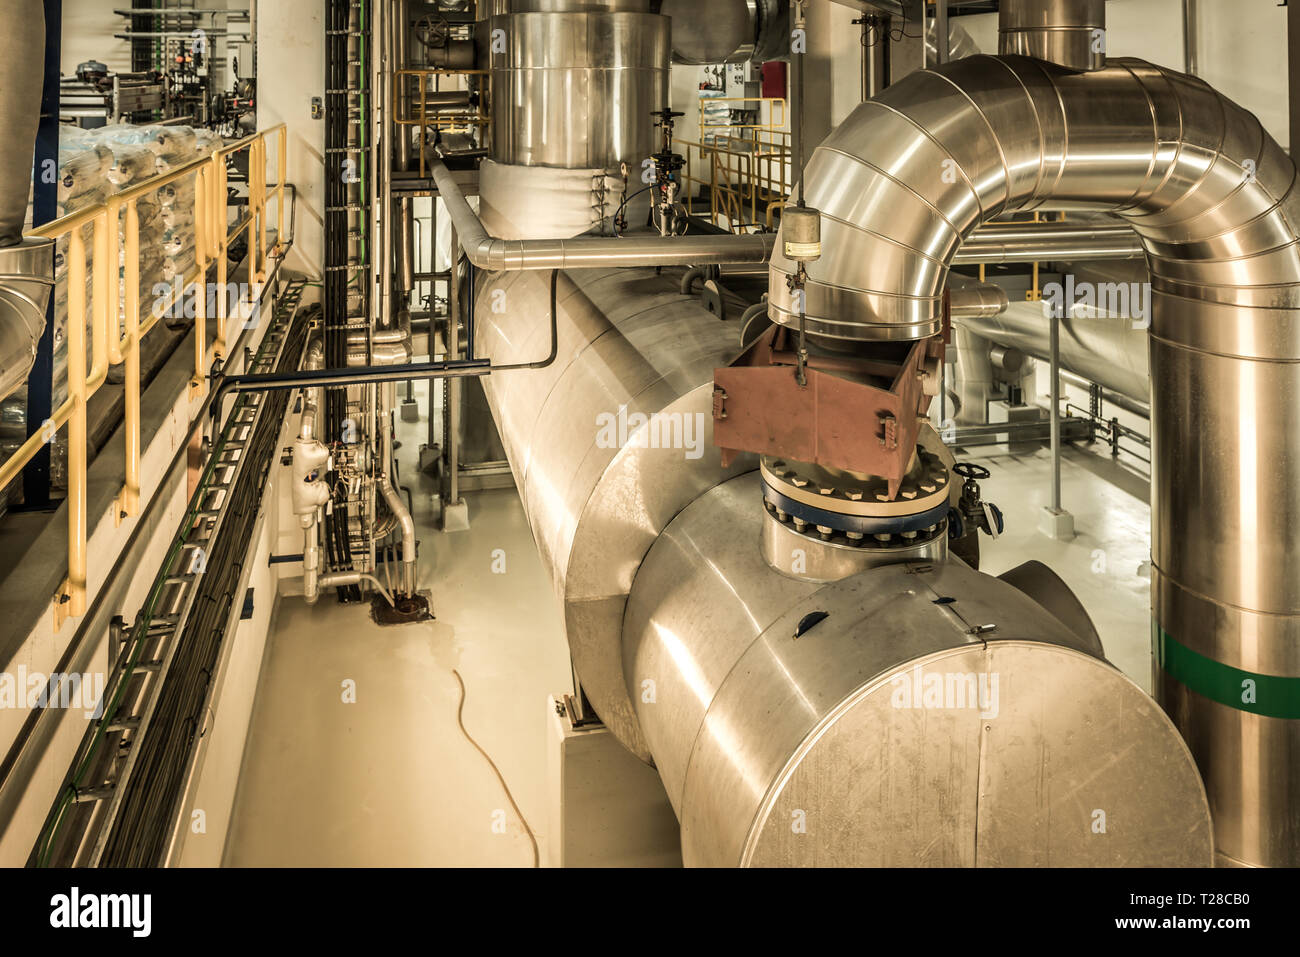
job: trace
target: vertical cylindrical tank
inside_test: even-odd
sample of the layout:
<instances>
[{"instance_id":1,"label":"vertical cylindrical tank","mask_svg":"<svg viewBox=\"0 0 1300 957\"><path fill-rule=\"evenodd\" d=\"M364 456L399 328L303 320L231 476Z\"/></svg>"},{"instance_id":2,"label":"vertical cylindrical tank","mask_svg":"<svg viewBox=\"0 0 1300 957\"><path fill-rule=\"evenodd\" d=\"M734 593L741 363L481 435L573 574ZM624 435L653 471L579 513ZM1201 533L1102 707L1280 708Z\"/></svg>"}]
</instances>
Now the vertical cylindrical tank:
<instances>
[{"instance_id":1,"label":"vertical cylindrical tank","mask_svg":"<svg viewBox=\"0 0 1300 957\"><path fill-rule=\"evenodd\" d=\"M600 5L556 3L525 6L565 12L515 12L489 20L493 101L493 159L504 164L582 169L607 169L625 162L637 168L657 150L652 114L668 104L670 41L669 19L624 8L635 4Z\"/></svg>"}]
</instances>

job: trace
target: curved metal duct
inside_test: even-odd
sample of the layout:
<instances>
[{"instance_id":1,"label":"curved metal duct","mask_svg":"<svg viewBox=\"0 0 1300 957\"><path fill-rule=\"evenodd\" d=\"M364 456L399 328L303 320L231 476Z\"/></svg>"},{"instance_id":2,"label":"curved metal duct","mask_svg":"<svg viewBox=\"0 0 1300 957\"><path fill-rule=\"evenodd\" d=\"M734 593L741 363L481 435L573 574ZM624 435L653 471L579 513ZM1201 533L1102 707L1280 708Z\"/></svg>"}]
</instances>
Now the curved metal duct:
<instances>
[{"instance_id":1,"label":"curved metal duct","mask_svg":"<svg viewBox=\"0 0 1300 957\"><path fill-rule=\"evenodd\" d=\"M674 63L703 65L722 63L763 62L788 56L790 44L790 0L715 0L706 4L695 0L663 0L657 12L672 19L672 53Z\"/></svg>"},{"instance_id":2,"label":"curved metal duct","mask_svg":"<svg viewBox=\"0 0 1300 957\"><path fill-rule=\"evenodd\" d=\"M1024 55L1055 63L1074 70L1087 71L1101 69L1105 64L1105 0L1002 0L999 9L999 53L1003 55Z\"/></svg>"},{"instance_id":3,"label":"curved metal duct","mask_svg":"<svg viewBox=\"0 0 1300 957\"><path fill-rule=\"evenodd\" d=\"M961 425L982 425L987 422L988 402L999 395L995 382L994 370L990 354L990 341L974 333L964 322L953 321L951 341L945 360L953 366L947 389L955 407L948 413L954 423Z\"/></svg>"},{"instance_id":4,"label":"curved metal duct","mask_svg":"<svg viewBox=\"0 0 1300 957\"><path fill-rule=\"evenodd\" d=\"M44 329L46 309L53 285L53 242L22 237L32 179L33 157L40 115L44 70L45 30L43 7L20 0L0 0L0 21L5 24L5 34L0 43L0 169L0 399L8 395L26 380L36 355L36 349Z\"/></svg>"},{"instance_id":5,"label":"curved metal duct","mask_svg":"<svg viewBox=\"0 0 1300 957\"><path fill-rule=\"evenodd\" d=\"M1300 517L1300 314L1299 199L1295 166L1254 117L1200 80L1134 60L1111 61L1105 70L1079 75L1037 60L980 56L909 76L860 108L818 148L806 172L808 202L824 211L824 257L808 267L809 332L851 340L919 338L940 329L940 298L949 265L961 243L980 223L1001 213L1045 204L1107 211L1128 221L1143 241L1152 278L1153 558L1159 696L1189 742L1205 775L1222 859L1257 864L1300 864L1300 708L1300 540L1292 531ZM794 270L778 245L771 264L771 316L790 325L794 312L785 277Z\"/></svg>"}]
</instances>

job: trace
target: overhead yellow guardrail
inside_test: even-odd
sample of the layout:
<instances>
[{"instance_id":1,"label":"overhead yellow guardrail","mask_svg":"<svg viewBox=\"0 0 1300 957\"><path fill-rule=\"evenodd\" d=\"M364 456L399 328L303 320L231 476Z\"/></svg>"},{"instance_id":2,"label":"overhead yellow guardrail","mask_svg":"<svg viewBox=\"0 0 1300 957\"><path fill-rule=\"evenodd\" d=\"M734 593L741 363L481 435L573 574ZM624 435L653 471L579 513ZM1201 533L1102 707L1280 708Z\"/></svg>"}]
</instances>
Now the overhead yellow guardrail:
<instances>
[{"instance_id":1,"label":"overhead yellow guardrail","mask_svg":"<svg viewBox=\"0 0 1300 957\"><path fill-rule=\"evenodd\" d=\"M10 484L64 425L68 430L68 576L54 599L56 629L68 618L85 614L87 581L87 402L105 382L110 365L124 365L125 482L114 506L119 520L138 513L140 508L140 340L198 283L195 295L195 349L191 396L204 392L207 373L207 273L210 262L216 264L216 358L228 347L228 249L240 236L247 235L250 285L264 282L271 249L267 247L268 201L273 195L276 201L277 248L284 238L288 140L286 125L278 124L113 195L102 204L77 211L28 233L56 241L68 237L67 397L46 422L0 468L0 490ZM170 295L141 316L139 200L190 176L195 180L195 262L193 272L174 285ZM246 150L249 155L248 210L231 229L228 220L228 157ZM267 139L277 137L277 183L272 189L267 182ZM92 226L91 284L93 308L87 316L87 268L85 227ZM117 306L124 293L125 323L119 326ZM86 329L90 334L90 365L87 370Z\"/></svg>"}]
</instances>

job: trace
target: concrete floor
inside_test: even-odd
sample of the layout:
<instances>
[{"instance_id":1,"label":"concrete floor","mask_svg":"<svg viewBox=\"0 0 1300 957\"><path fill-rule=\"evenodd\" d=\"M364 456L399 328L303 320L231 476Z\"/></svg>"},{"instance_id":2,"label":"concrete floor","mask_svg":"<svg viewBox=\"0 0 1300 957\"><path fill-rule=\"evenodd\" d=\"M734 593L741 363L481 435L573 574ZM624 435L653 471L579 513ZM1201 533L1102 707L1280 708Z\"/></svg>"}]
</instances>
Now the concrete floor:
<instances>
[{"instance_id":1,"label":"concrete floor","mask_svg":"<svg viewBox=\"0 0 1300 957\"><path fill-rule=\"evenodd\" d=\"M331 597L310 608L298 598L282 598L270 638L225 857L227 865L388 866L531 866L532 847L490 767L460 733L455 719L459 691L451 669L458 669L469 688L464 723L499 766L546 854L546 696L572 690L559 607L538 559L516 494L513 490L469 494L471 530L448 535L437 530L433 483L413 468L425 425L402 424L404 479L414 492L421 552L421 587L431 592L436 622L381 629L370 622L366 608L338 606ZM958 455L993 470L982 491L1005 512L1007 531L998 541L983 540L983 570L996 575L1031 558L1045 562L1073 587L1093 617L1111 661L1150 691L1149 584L1145 568L1149 550L1149 516L1143 481L1098 455L1066 449L1062 504L1075 515L1077 538L1055 543L1037 532L1039 512L1049 502L1051 459L1046 449L1015 456L996 446ZM356 681L356 704L342 703L342 682ZM506 573L493 573L494 550L505 553Z\"/></svg>"},{"instance_id":2,"label":"concrete floor","mask_svg":"<svg viewBox=\"0 0 1300 957\"><path fill-rule=\"evenodd\" d=\"M431 594L434 622L381 628L370 621L368 607L340 606L330 595L311 608L298 597L282 597L269 640L225 854L227 866L532 866L533 848L490 766L462 735L456 721L459 692L452 669L458 670L467 686L464 725L498 765L545 854L547 697L573 690L558 603L540 562L514 490L483 492L469 497L471 530L447 535L438 530L434 483L414 468L425 425L403 423L399 431L402 478L414 494L422 588ZM343 703L343 681L355 681L355 704ZM505 573L493 572L495 550L505 553Z\"/></svg>"},{"instance_id":3,"label":"concrete floor","mask_svg":"<svg viewBox=\"0 0 1300 957\"><path fill-rule=\"evenodd\" d=\"M1039 516L1051 500L1051 454L1045 447L1028 454L1010 454L1005 447L978 448L958 453L958 461L972 461L989 468L993 476L980 483L984 499L998 505L1004 513L1006 532L996 540L981 539L981 570L996 576L1028 560L1038 560L1049 566L1073 589L1095 624L1109 660L1150 693L1152 687L1150 625L1150 512L1146 478L1112 462L1099 444L1097 454L1068 446L1063 449L1062 507L1074 515L1076 537L1068 542L1053 541L1038 532Z\"/></svg>"}]
</instances>

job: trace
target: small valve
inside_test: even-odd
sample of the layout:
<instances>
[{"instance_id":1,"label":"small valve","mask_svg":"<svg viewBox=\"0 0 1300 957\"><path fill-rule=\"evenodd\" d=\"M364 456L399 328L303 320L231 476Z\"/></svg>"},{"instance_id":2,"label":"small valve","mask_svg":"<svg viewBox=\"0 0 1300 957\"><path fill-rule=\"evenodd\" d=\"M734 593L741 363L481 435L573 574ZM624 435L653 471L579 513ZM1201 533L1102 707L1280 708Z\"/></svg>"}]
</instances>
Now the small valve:
<instances>
[{"instance_id":1,"label":"small valve","mask_svg":"<svg viewBox=\"0 0 1300 957\"><path fill-rule=\"evenodd\" d=\"M959 504L949 513L949 538L960 539L973 530L981 531L995 539L1003 533L1005 526L1003 514L996 505L983 501L979 481L989 478L991 474L987 468L964 461L953 466L953 472L964 480Z\"/></svg>"}]
</instances>

